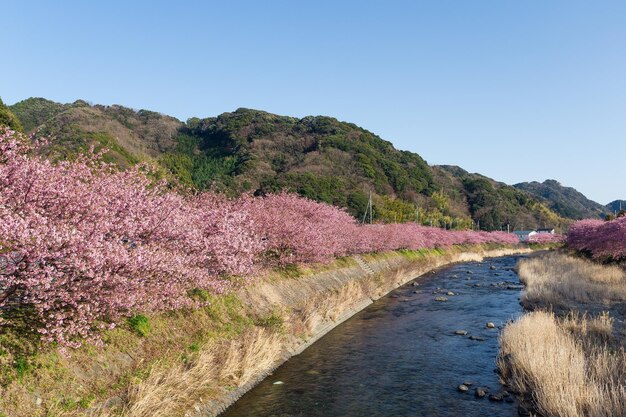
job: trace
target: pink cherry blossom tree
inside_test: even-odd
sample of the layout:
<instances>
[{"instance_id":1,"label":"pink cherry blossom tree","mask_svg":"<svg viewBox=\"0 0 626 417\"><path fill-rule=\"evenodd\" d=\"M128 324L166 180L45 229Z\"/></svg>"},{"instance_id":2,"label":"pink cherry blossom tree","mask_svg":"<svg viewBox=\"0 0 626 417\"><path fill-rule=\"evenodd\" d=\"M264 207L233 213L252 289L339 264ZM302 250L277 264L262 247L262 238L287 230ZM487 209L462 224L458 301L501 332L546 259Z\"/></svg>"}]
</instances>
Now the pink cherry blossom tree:
<instances>
[{"instance_id":1,"label":"pink cherry blossom tree","mask_svg":"<svg viewBox=\"0 0 626 417\"><path fill-rule=\"evenodd\" d=\"M11 326L11 312L22 311L45 340L66 347L77 347L86 339L98 343L98 329L113 326L123 317L139 312L163 311L196 305L188 295L190 290L199 288L219 294L230 289L229 275L251 276L260 269L294 263L327 262L338 256L390 250L447 247L458 244L517 243L515 236L499 232L448 231L411 224L386 224L360 225L342 209L285 193L258 198L245 196L232 200L212 193L192 194L172 191L165 183L156 183L144 174L150 168L142 165L120 172L92 153L72 160L53 163L37 155L38 144L8 129L0 128L0 325Z\"/></svg>"}]
</instances>

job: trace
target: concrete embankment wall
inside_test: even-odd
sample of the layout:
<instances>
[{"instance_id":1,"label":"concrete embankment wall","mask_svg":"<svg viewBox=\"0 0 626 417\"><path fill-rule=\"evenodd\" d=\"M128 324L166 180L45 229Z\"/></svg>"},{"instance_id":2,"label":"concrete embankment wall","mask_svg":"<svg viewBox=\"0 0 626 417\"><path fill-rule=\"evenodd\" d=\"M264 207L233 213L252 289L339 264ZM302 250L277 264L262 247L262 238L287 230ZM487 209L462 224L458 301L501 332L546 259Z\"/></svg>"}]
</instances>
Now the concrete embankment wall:
<instances>
[{"instance_id":1,"label":"concrete embankment wall","mask_svg":"<svg viewBox=\"0 0 626 417\"><path fill-rule=\"evenodd\" d=\"M394 253L355 257L348 260L345 265L309 275L288 279L263 279L238 291L238 296L250 314L257 317L278 314L284 322L279 336L263 332L257 332L240 345L231 345L231 349L243 349L234 360L244 362L239 368L238 374L246 373L246 378L238 378L238 385L225 388L210 401L196 404L188 415L196 417L218 415L288 359L298 354L335 327L379 298L408 282L440 267L454 263L480 261L486 258L527 253L532 251L523 247L491 249L477 248L454 248L442 252L432 251L425 253ZM249 346L256 346L251 353ZM228 352L230 361L232 352Z\"/></svg>"}]
</instances>

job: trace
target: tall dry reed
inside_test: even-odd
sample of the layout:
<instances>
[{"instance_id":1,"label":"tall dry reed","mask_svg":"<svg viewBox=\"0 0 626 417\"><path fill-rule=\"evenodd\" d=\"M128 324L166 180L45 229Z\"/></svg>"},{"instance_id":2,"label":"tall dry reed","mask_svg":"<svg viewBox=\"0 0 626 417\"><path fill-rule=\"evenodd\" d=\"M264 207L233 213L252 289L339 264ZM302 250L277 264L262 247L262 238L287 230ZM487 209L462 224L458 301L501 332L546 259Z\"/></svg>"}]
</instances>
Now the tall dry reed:
<instances>
[{"instance_id":1,"label":"tall dry reed","mask_svg":"<svg viewBox=\"0 0 626 417\"><path fill-rule=\"evenodd\" d=\"M558 320L552 313L537 311L525 315L505 328L501 336L501 351L498 362L504 378L514 390L531 399L538 412L545 416L568 417L607 417L626 416L626 354L623 349L615 350L609 349L597 335L610 333L611 322L605 317L594 319L583 317L571 317Z\"/></svg>"},{"instance_id":2,"label":"tall dry reed","mask_svg":"<svg viewBox=\"0 0 626 417\"><path fill-rule=\"evenodd\" d=\"M606 266L595 264L590 261L573 257L560 253L551 253L546 255L524 260L518 266L520 279L526 286L524 301L528 303L543 306L570 306L574 303L599 303L608 306L616 302L626 300L626 272L617 266Z\"/></svg>"}]
</instances>

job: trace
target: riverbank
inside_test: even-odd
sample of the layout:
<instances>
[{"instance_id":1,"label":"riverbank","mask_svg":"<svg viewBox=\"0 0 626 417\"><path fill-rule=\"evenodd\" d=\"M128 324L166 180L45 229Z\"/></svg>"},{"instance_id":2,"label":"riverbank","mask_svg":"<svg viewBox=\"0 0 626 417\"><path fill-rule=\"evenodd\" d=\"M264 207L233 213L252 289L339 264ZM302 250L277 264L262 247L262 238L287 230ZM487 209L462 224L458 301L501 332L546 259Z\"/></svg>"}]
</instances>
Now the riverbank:
<instances>
[{"instance_id":1,"label":"riverbank","mask_svg":"<svg viewBox=\"0 0 626 417\"><path fill-rule=\"evenodd\" d=\"M624 350L626 339L626 273L621 267L600 265L562 252L556 252L524 260L518 265L520 280L527 285L521 303L530 312L505 328L501 336L501 350L498 362L504 382L521 397L527 410L543 416L592 417L626 415L626 354Z\"/></svg>"},{"instance_id":2,"label":"riverbank","mask_svg":"<svg viewBox=\"0 0 626 417\"><path fill-rule=\"evenodd\" d=\"M476 261L484 258L529 252L529 248L474 246L438 250L400 251L340 259L330 264L311 267L291 267L266 274L231 294L217 297L201 292L194 295L212 304L206 308L180 311L138 318L125 327L105 332L105 346L85 346L64 357L53 351L24 359L17 357L2 357L0 361L9 362L23 361L22 371L0 389L0 409L7 416L142 416L197 416L216 415L287 359L299 353L344 320L395 288L436 268L456 262Z\"/></svg>"}]
</instances>

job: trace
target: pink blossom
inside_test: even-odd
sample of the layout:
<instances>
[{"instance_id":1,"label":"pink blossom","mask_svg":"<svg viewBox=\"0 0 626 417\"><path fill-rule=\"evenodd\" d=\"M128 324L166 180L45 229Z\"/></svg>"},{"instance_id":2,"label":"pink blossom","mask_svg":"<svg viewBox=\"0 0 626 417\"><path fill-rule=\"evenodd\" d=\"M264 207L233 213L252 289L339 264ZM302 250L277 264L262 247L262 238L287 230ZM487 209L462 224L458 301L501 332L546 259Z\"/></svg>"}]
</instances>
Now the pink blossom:
<instances>
[{"instance_id":1,"label":"pink blossom","mask_svg":"<svg viewBox=\"0 0 626 417\"><path fill-rule=\"evenodd\" d=\"M210 193L185 195L172 191L163 183L154 183L144 173L149 167L139 166L120 172L93 154L54 164L35 153L27 138L10 130L0 130L0 301L0 312L30 304L35 310L33 321L45 341L58 343L62 348L79 346L84 339L98 342L98 330L113 327L121 318L137 312L157 312L195 305L188 291L197 288L219 293L230 289L229 275L251 276L261 268L292 263L327 262L336 257L367 252L444 247L460 244L500 243L516 244L516 236L500 232L446 231L414 224L360 225L342 209L284 193L257 199L247 195L233 200ZM0 324L11 325L10 320L0 318Z\"/></svg>"},{"instance_id":2,"label":"pink blossom","mask_svg":"<svg viewBox=\"0 0 626 417\"><path fill-rule=\"evenodd\" d=\"M588 252L593 258L600 259L607 259L620 260L626 258L626 217L620 217L611 221L605 221L592 219L582 220L575 223L571 226L567 238L567 242L568 246L579 251Z\"/></svg>"},{"instance_id":3,"label":"pink blossom","mask_svg":"<svg viewBox=\"0 0 626 417\"><path fill-rule=\"evenodd\" d=\"M531 236L530 235L529 242L532 243L546 244L551 243L563 243L565 239L563 235L555 233L538 233Z\"/></svg>"}]
</instances>

